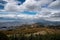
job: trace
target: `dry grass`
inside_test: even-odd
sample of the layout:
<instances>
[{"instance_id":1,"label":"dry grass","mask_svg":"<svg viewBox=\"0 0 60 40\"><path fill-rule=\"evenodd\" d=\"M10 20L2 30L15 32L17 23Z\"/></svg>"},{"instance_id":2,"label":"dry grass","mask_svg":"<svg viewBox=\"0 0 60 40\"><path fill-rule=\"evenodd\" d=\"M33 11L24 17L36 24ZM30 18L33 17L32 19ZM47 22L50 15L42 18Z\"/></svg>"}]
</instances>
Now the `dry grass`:
<instances>
[{"instance_id":1,"label":"dry grass","mask_svg":"<svg viewBox=\"0 0 60 40\"><path fill-rule=\"evenodd\" d=\"M9 30L11 31L7 30L8 31L3 30L1 32L5 33L7 35L20 34L21 33L25 34L36 33L40 33L44 32L50 34L56 34L54 33L59 34L60 34L60 30L56 29L44 28L35 28L37 27L33 28L35 27L31 28L26 28L28 27L24 28L20 28L13 30Z\"/></svg>"}]
</instances>

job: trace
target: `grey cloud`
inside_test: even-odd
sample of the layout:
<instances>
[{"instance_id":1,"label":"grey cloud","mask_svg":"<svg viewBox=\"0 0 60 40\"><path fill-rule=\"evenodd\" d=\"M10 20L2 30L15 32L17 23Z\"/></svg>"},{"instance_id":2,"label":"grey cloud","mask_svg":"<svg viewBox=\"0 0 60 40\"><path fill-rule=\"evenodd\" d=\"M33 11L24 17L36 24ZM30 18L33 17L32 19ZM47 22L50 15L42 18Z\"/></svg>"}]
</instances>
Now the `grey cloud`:
<instances>
[{"instance_id":1,"label":"grey cloud","mask_svg":"<svg viewBox=\"0 0 60 40\"><path fill-rule=\"evenodd\" d=\"M52 13L51 18L59 18L60 20L60 12L58 12L53 14Z\"/></svg>"},{"instance_id":2,"label":"grey cloud","mask_svg":"<svg viewBox=\"0 0 60 40\"><path fill-rule=\"evenodd\" d=\"M17 19L21 19L20 18L24 20L30 20L30 21L39 19L39 20L43 19L51 21L58 21L56 20L60 21L60 12L53 12L56 10L59 11L56 9L59 9L60 11L60 1L47 0L26 0L22 5L18 6L16 2L11 0L12 1L8 3L5 7L5 11L15 12L19 11L19 13L22 9L22 11L28 10L26 11L37 11L38 12L37 15L31 16L22 14L22 17L20 13L19 16L17 16ZM41 7L46 5L47 4L51 4L47 7L49 7L49 9L47 8L45 8ZM53 10L49 10L51 9L55 9ZM11 15L13 16L12 13ZM14 15L16 15L15 13Z\"/></svg>"},{"instance_id":3,"label":"grey cloud","mask_svg":"<svg viewBox=\"0 0 60 40\"><path fill-rule=\"evenodd\" d=\"M60 10L60 1L54 1L56 2L52 2L49 6L49 8L56 10Z\"/></svg>"}]
</instances>

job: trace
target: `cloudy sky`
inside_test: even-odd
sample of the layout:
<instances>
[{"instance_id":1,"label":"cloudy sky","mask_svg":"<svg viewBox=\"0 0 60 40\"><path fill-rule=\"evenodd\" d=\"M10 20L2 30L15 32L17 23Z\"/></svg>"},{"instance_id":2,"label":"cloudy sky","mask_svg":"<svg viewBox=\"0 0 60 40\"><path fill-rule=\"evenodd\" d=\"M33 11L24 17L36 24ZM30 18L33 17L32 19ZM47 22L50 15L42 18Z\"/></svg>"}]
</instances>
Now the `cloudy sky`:
<instances>
[{"instance_id":1,"label":"cloudy sky","mask_svg":"<svg viewBox=\"0 0 60 40\"><path fill-rule=\"evenodd\" d=\"M34 21L40 20L38 21L42 20L53 21L60 21L60 0L0 0L0 22L7 21L19 21L17 20L21 21L19 20L31 21L29 22Z\"/></svg>"}]
</instances>

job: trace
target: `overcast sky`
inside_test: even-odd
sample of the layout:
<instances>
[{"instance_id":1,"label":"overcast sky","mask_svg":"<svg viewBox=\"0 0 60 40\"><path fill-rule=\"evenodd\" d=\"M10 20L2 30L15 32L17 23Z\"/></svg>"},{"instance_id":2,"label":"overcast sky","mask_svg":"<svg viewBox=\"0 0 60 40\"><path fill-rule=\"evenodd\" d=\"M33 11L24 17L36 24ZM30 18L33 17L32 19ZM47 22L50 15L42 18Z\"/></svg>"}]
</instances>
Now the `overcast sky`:
<instances>
[{"instance_id":1,"label":"overcast sky","mask_svg":"<svg viewBox=\"0 0 60 40\"><path fill-rule=\"evenodd\" d=\"M38 21L36 20L41 20L41 19L49 21L60 21L60 0L0 0L0 22L3 18L3 20L7 21L8 18L9 22L11 20L15 21L16 20L22 20L20 19L28 21L30 20L30 21L34 20Z\"/></svg>"}]
</instances>

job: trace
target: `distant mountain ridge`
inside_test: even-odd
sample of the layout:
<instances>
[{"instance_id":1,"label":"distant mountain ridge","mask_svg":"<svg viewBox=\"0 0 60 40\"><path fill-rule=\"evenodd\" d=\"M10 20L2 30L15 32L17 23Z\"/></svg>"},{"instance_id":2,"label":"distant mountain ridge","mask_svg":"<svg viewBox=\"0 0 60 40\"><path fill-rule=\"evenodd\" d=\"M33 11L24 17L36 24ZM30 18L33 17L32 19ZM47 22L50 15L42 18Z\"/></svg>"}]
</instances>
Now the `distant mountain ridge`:
<instances>
[{"instance_id":1,"label":"distant mountain ridge","mask_svg":"<svg viewBox=\"0 0 60 40\"><path fill-rule=\"evenodd\" d=\"M59 22L55 21L54 22L43 20L39 20L41 21L37 21L34 23L30 23L30 24L27 22L22 21L24 22L21 21L19 23L19 21L7 22L0 22L0 29L4 29L15 28L16 26L20 26L26 24L26 25L30 25L37 24L35 23L45 26L43 25L54 26L60 26L60 22L58 21Z\"/></svg>"}]
</instances>

